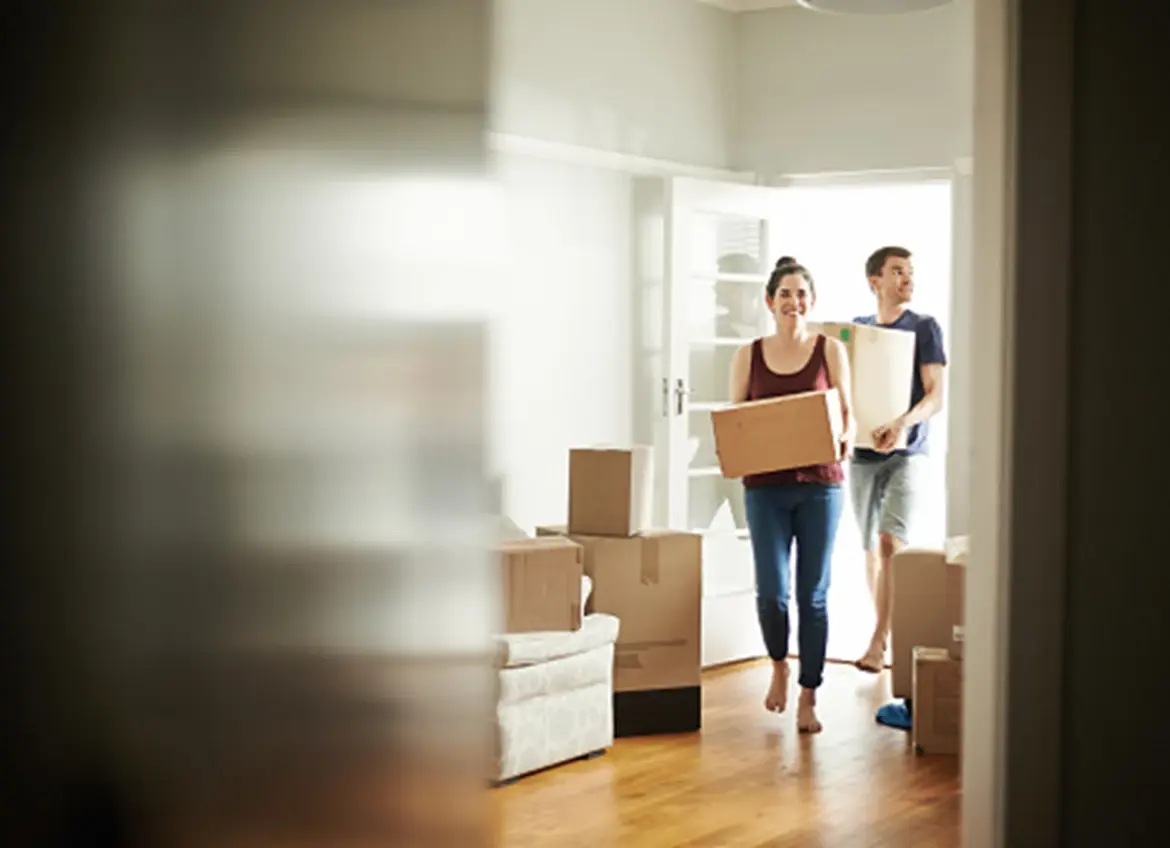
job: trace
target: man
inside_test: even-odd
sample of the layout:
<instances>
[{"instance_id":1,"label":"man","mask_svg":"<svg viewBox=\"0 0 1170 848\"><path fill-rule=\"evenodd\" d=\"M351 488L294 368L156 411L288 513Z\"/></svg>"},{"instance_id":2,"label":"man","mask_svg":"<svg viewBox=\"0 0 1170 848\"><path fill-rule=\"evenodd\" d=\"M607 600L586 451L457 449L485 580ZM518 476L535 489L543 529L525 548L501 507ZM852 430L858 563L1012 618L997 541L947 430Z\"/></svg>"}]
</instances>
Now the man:
<instances>
[{"instance_id":1,"label":"man","mask_svg":"<svg viewBox=\"0 0 1170 848\"><path fill-rule=\"evenodd\" d=\"M876 250L866 261L866 275L877 300L877 314L855 319L856 323L914 332L916 340L910 407L904 414L873 431L875 449L856 448L850 466L851 498L866 554L869 587L875 603L877 621L868 651L855 665L862 670L877 674L884 666L892 609L891 558L907 544L913 523L921 509L929 439L929 421L944 408L944 370L947 363L941 328L935 319L908 309L914 289L911 251L891 245ZM890 704L879 709L878 721L900 727L909 727L910 705ZM905 447L896 447L904 433Z\"/></svg>"}]
</instances>

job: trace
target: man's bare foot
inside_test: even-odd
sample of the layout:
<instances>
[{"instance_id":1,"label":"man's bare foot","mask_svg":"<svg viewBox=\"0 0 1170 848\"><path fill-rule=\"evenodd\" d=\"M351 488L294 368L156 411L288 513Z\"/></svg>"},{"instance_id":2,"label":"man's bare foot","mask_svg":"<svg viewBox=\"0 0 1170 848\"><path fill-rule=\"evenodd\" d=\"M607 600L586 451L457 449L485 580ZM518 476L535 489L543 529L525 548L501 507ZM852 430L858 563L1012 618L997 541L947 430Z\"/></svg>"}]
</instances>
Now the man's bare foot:
<instances>
[{"instance_id":1,"label":"man's bare foot","mask_svg":"<svg viewBox=\"0 0 1170 848\"><path fill-rule=\"evenodd\" d=\"M771 712L781 713L786 709L789 677L789 671L787 662L773 662L773 670L771 683L764 704L766 709Z\"/></svg>"},{"instance_id":2,"label":"man's bare foot","mask_svg":"<svg viewBox=\"0 0 1170 848\"><path fill-rule=\"evenodd\" d=\"M823 727L816 714L815 707L816 699L815 690L807 689L802 689L799 697L797 719L798 731L802 733L818 733L822 731Z\"/></svg>"},{"instance_id":3,"label":"man's bare foot","mask_svg":"<svg viewBox=\"0 0 1170 848\"><path fill-rule=\"evenodd\" d=\"M855 666L861 670L870 673L880 673L884 667L885 653L885 644L880 642L872 642L864 656L855 662Z\"/></svg>"}]
</instances>

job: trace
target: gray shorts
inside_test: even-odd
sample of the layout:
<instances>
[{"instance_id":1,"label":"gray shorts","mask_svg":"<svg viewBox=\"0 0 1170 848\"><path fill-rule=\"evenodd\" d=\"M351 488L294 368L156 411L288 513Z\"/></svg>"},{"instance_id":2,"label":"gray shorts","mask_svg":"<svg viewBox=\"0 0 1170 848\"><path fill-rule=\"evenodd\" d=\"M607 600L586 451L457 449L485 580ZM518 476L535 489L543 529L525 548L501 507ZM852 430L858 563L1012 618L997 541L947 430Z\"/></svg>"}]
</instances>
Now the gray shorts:
<instances>
[{"instance_id":1,"label":"gray shorts","mask_svg":"<svg viewBox=\"0 0 1170 848\"><path fill-rule=\"evenodd\" d=\"M909 542L914 520L919 512L920 499L925 495L924 476L927 459L925 455L896 455L877 461L850 461L849 476L852 506L865 550L873 550L877 546L879 534L888 534L905 543Z\"/></svg>"}]
</instances>

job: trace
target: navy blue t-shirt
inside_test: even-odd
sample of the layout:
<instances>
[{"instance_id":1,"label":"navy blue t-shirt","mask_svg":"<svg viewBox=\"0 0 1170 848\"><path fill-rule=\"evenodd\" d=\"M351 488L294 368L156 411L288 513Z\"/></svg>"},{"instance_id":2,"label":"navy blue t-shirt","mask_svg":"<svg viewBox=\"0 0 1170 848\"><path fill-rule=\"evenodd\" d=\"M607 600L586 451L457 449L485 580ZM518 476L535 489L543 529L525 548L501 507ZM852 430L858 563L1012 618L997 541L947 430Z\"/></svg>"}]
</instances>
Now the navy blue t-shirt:
<instances>
[{"instance_id":1,"label":"navy blue t-shirt","mask_svg":"<svg viewBox=\"0 0 1170 848\"><path fill-rule=\"evenodd\" d=\"M937 321L932 317L918 314L907 309L892 324L878 324L876 316L855 317L854 323L915 332L916 340L910 408L918 404L926 395L921 375L922 366L932 364L947 364L942 331ZM907 446L892 453L902 455L923 454L928 453L929 420L910 427L907 436ZM890 455L864 448L855 448L854 459L864 461L881 460Z\"/></svg>"}]
</instances>

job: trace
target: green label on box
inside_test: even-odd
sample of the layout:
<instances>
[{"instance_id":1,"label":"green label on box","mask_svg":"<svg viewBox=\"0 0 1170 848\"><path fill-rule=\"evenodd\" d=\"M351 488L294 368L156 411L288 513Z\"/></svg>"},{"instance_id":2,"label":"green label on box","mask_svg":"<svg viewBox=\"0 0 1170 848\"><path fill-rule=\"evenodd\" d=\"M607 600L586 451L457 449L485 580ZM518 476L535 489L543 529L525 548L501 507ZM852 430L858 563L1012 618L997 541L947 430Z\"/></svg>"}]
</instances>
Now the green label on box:
<instances>
[{"instance_id":1,"label":"green label on box","mask_svg":"<svg viewBox=\"0 0 1170 848\"><path fill-rule=\"evenodd\" d=\"M850 336L851 332L850 328L842 328L839 333L841 340L847 342L850 340Z\"/></svg>"}]
</instances>

